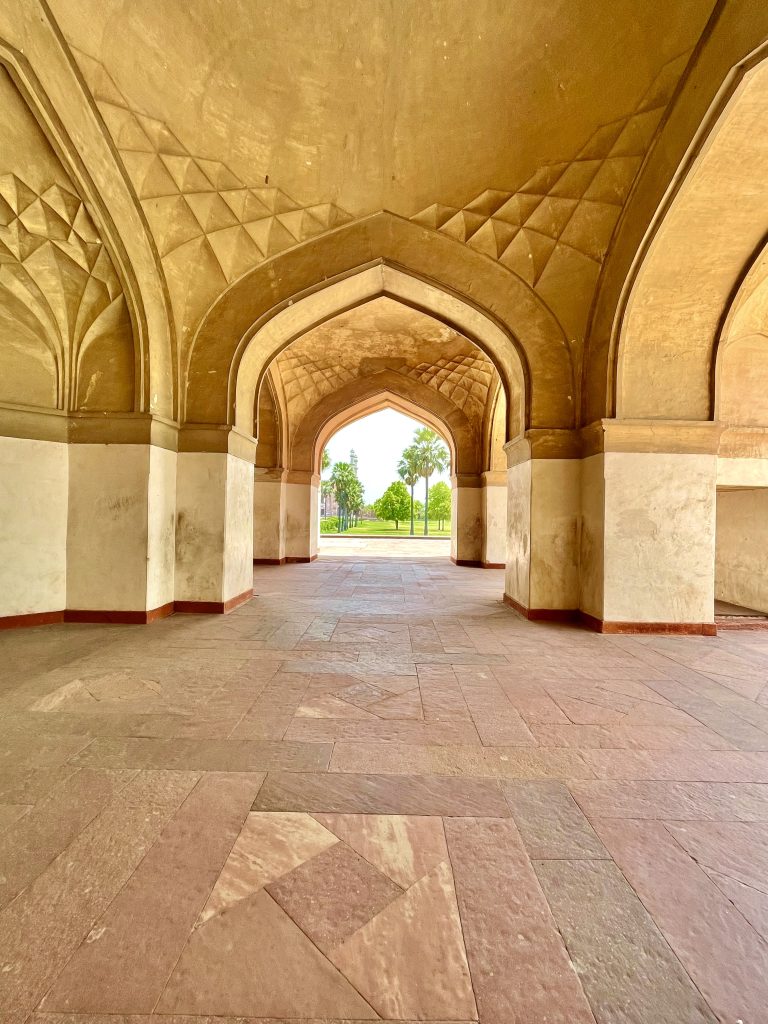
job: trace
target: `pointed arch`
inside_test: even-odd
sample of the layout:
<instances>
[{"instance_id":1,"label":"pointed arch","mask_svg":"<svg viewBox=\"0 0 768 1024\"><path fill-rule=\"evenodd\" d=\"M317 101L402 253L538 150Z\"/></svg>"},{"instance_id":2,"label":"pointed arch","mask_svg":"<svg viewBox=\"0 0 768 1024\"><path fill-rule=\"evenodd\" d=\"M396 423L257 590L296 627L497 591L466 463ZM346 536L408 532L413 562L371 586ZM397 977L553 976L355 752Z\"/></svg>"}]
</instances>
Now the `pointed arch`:
<instances>
[{"instance_id":1,"label":"pointed arch","mask_svg":"<svg viewBox=\"0 0 768 1024\"><path fill-rule=\"evenodd\" d=\"M319 473L319 456L331 436L348 424L382 409L390 408L422 421L434 429L445 441L451 453L453 472L478 473L481 442L466 415L449 400L433 389L419 382L391 371L384 371L367 378L357 379L320 400L301 420L291 446L291 469Z\"/></svg>"},{"instance_id":2,"label":"pointed arch","mask_svg":"<svg viewBox=\"0 0 768 1024\"><path fill-rule=\"evenodd\" d=\"M382 295L390 297L429 314L479 346L495 364L508 395L516 390L524 396L526 425L570 428L574 425L575 391L570 349L557 319L526 283L499 264L446 236L384 211L342 227L269 260L234 283L209 310L196 333L186 373L186 422L233 424L246 431L250 396L257 389L267 366L283 348L320 323Z\"/></svg>"},{"instance_id":3,"label":"pointed arch","mask_svg":"<svg viewBox=\"0 0 768 1024\"><path fill-rule=\"evenodd\" d=\"M705 128L699 148L661 222L629 294L616 355L616 412L619 417L704 420L713 418L713 365L724 312L728 307L735 287L763 243L768 220L768 196L764 185L768 172L768 137L763 129L768 113L768 47L763 47L742 71L736 87Z\"/></svg>"}]
</instances>

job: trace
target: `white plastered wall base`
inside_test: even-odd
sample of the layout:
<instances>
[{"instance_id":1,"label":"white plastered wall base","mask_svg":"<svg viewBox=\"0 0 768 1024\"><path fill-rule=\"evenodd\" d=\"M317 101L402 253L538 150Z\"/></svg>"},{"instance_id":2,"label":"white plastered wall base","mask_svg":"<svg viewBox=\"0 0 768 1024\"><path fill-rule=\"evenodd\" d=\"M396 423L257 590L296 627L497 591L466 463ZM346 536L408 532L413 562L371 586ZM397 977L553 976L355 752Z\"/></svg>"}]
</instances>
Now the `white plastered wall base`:
<instances>
[{"instance_id":1,"label":"white plastered wall base","mask_svg":"<svg viewBox=\"0 0 768 1024\"><path fill-rule=\"evenodd\" d=\"M578 608L579 586L579 554L580 462L574 459L528 459L509 467L507 493L507 537L505 595L516 607L527 612L570 613Z\"/></svg>"},{"instance_id":2,"label":"white plastered wall base","mask_svg":"<svg viewBox=\"0 0 768 1024\"><path fill-rule=\"evenodd\" d=\"M224 604L252 590L253 538L253 467L251 463L227 453L183 452L178 454L175 595L176 602Z\"/></svg>"},{"instance_id":3,"label":"white plastered wall base","mask_svg":"<svg viewBox=\"0 0 768 1024\"><path fill-rule=\"evenodd\" d=\"M67 610L142 611L154 610L173 602L176 477L176 453L151 445L110 444L77 444L69 446L69 477L67 555L67 593L66 606Z\"/></svg>"},{"instance_id":4,"label":"white plastered wall base","mask_svg":"<svg viewBox=\"0 0 768 1024\"><path fill-rule=\"evenodd\" d=\"M451 556L457 564L465 564L480 565L482 561L483 521L483 489L479 487L465 487L453 485L452 490L452 511Z\"/></svg>"},{"instance_id":5,"label":"white plastered wall base","mask_svg":"<svg viewBox=\"0 0 768 1024\"><path fill-rule=\"evenodd\" d=\"M285 557L285 482L281 479L276 479L257 469L254 476L253 531L253 561L281 562Z\"/></svg>"},{"instance_id":6,"label":"white plastered wall base","mask_svg":"<svg viewBox=\"0 0 768 1024\"><path fill-rule=\"evenodd\" d=\"M482 562L487 565L506 565L507 525L507 489L506 484L496 484L486 483L482 490L483 547L482 548Z\"/></svg>"},{"instance_id":7,"label":"white plastered wall base","mask_svg":"<svg viewBox=\"0 0 768 1024\"><path fill-rule=\"evenodd\" d=\"M715 592L717 599L753 610L768 612L768 488L717 491Z\"/></svg>"},{"instance_id":8,"label":"white plastered wall base","mask_svg":"<svg viewBox=\"0 0 768 1024\"><path fill-rule=\"evenodd\" d=\"M67 445L59 442L0 437L0 617L38 614L65 609L67 594L67 504L69 468Z\"/></svg>"},{"instance_id":9,"label":"white plastered wall base","mask_svg":"<svg viewBox=\"0 0 768 1024\"><path fill-rule=\"evenodd\" d=\"M715 506L717 461L715 455L699 454L606 452L603 457L604 502L603 559L603 617L605 622L676 624L702 624L714 622Z\"/></svg>"},{"instance_id":10,"label":"white plastered wall base","mask_svg":"<svg viewBox=\"0 0 768 1024\"><path fill-rule=\"evenodd\" d=\"M313 482L291 482L285 483L285 558L290 561L308 561L317 557L318 545L319 515L319 492L317 484Z\"/></svg>"}]
</instances>

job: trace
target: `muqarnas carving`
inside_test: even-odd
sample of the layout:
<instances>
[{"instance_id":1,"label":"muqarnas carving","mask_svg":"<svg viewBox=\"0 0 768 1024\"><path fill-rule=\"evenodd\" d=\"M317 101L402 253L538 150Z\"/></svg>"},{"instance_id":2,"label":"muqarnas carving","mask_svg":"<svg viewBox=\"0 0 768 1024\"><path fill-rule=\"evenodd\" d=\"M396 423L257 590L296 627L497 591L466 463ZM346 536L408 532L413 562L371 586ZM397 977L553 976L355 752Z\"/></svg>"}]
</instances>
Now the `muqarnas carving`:
<instances>
[{"instance_id":1,"label":"muqarnas carving","mask_svg":"<svg viewBox=\"0 0 768 1024\"><path fill-rule=\"evenodd\" d=\"M248 187L223 163L191 154L165 123L132 109L102 65L92 58L76 50L77 58L134 186L157 245L169 285L177 323L185 333L191 331L210 302L243 273L276 254L353 219L333 203L302 206L277 187Z\"/></svg>"},{"instance_id":2,"label":"muqarnas carving","mask_svg":"<svg viewBox=\"0 0 768 1024\"><path fill-rule=\"evenodd\" d=\"M448 235L503 264L534 287L549 302L571 335L580 334L584 326L576 312L589 306L580 300L591 294L624 203L687 61L687 54L667 63L631 114L598 128L572 160L543 166L517 190L487 189L461 208L434 204L411 217L418 223ZM575 301L568 303L569 289Z\"/></svg>"},{"instance_id":3,"label":"muqarnas carving","mask_svg":"<svg viewBox=\"0 0 768 1024\"><path fill-rule=\"evenodd\" d=\"M300 418L323 397L338 390L353 380L367 377L385 369L413 379L439 392L475 421L482 421L489 393L495 379L495 369L487 356L468 341L450 330L437 329L433 338L425 337L418 346L405 350L399 335L371 329L367 345L346 344L334 351L334 328L341 335L355 314L343 314L330 324L317 328L318 335L300 339L283 352L274 363L274 371L281 381L287 405L295 419ZM379 305L391 300L377 300Z\"/></svg>"},{"instance_id":4,"label":"muqarnas carving","mask_svg":"<svg viewBox=\"0 0 768 1024\"><path fill-rule=\"evenodd\" d=\"M127 411L133 409L135 372L132 328L121 285L108 253L81 198L67 181L67 176L6 72L0 68L0 138L6 162L0 169L0 401L16 405L43 407L68 411L88 409ZM8 157L18 166L8 168Z\"/></svg>"}]
</instances>

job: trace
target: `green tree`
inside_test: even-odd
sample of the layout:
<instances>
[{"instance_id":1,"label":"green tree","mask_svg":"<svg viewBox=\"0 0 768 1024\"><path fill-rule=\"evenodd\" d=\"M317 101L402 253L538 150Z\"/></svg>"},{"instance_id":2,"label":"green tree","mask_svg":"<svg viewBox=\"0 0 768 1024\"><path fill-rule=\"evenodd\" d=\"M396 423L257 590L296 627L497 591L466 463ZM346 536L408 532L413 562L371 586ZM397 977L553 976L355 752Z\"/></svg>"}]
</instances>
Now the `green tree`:
<instances>
[{"instance_id":1,"label":"green tree","mask_svg":"<svg viewBox=\"0 0 768 1024\"><path fill-rule=\"evenodd\" d=\"M355 525L357 525L361 513L364 506L364 490L361 481L355 476L350 485L347 499L349 512L353 519Z\"/></svg>"},{"instance_id":2,"label":"green tree","mask_svg":"<svg viewBox=\"0 0 768 1024\"><path fill-rule=\"evenodd\" d=\"M415 460L418 467L419 475L425 477L425 504L424 535L428 535L429 501L429 479L432 474L444 471L449 463L449 455L445 446L437 434L430 429L425 427L417 430L414 435Z\"/></svg>"},{"instance_id":3,"label":"green tree","mask_svg":"<svg viewBox=\"0 0 768 1024\"><path fill-rule=\"evenodd\" d=\"M385 521L395 521L397 531L399 529L399 521L403 521L408 517L410 508L410 499L407 487L403 481L396 481L391 484L384 493L374 504L374 509L378 519Z\"/></svg>"},{"instance_id":4,"label":"green tree","mask_svg":"<svg viewBox=\"0 0 768 1024\"><path fill-rule=\"evenodd\" d=\"M321 456L321 474L327 470L331 465L331 458L326 449L324 449Z\"/></svg>"},{"instance_id":5,"label":"green tree","mask_svg":"<svg viewBox=\"0 0 768 1024\"><path fill-rule=\"evenodd\" d=\"M334 464L330 479L334 494L339 505L339 532L344 532L349 528L350 502L354 503L355 491L355 484L359 484L353 469L349 463L339 462Z\"/></svg>"},{"instance_id":6,"label":"green tree","mask_svg":"<svg viewBox=\"0 0 768 1024\"><path fill-rule=\"evenodd\" d=\"M414 503L415 516L416 520L422 520L424 515L424 504L417 499Z\"/></svg>"},{"instance_id":7,"label":"green tree","mask_svg":"<svg viewBox=\"0 0 768 1024\"><path fill-rule=\"evenodd\" d=\"M329 479L321 480L320 485L320 492L322 499L326 502L328 498L334 494L334 489L333 482ZM325 504L324 507L328 507Z\"/></svg>"},{"instance_id":8,"label":"green tree","mask_svg":"<svg viewBox=\"0 0 768 1024\"><path fill-rule=\"evenodd\" d=\"M451 489L447 483L439 481L429 489L429 505L430 515L438 521L439 528L442 529L445 521L450 519L451 515Z\"/></svg>"},{"instance_id":9,"label":"green tree","mask_svg":"<svg viewBox=\"0 0 768 1024\"><path fill-rule=\"evenodd\" d=\"M410 488L410 535L414 536L414 488L421 476L420 463L415 444L404 450L398 465L398 474L403 482Z\"/></svg>"}]
</instances>

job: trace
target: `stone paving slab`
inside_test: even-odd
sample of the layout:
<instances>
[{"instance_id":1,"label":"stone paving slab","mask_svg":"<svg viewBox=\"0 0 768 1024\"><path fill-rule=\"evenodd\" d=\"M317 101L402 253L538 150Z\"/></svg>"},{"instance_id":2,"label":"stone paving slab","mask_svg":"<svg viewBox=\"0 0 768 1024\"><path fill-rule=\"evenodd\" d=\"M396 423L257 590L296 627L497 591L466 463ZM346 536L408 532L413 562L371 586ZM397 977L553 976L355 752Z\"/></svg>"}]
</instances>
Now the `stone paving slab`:
<instances>
[{"instance_id":1,"label":"stone paving slab","mask_svg":"<svg viewBox=\"0 0 768 1024\"><path fill-rule=\"evenodd\" d=\"M768 643L741 633L716 638L600 636L562 625L526 622L500 603L503 572L455 568L446 558L372 557L368 554L255 571L257 597L228 616L177 616L146 627L57 626L0 635L0 658L8 670L0 703L0 1024L352 1024L363 1020L551 1024L762 1024L768 999Z\"/></svg>"}]
</instances>

